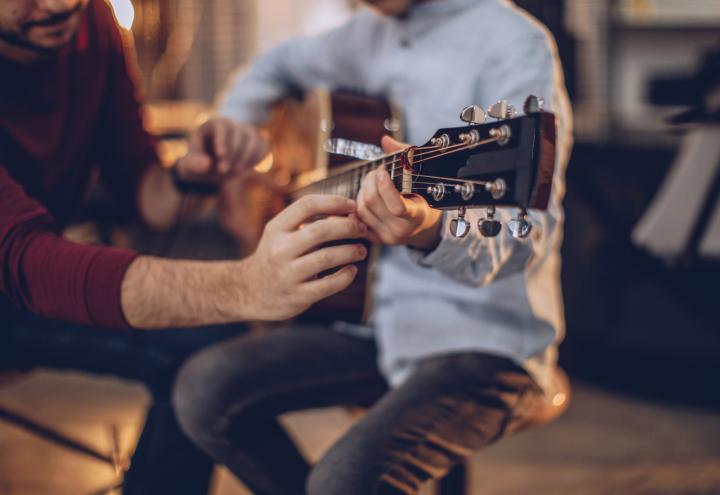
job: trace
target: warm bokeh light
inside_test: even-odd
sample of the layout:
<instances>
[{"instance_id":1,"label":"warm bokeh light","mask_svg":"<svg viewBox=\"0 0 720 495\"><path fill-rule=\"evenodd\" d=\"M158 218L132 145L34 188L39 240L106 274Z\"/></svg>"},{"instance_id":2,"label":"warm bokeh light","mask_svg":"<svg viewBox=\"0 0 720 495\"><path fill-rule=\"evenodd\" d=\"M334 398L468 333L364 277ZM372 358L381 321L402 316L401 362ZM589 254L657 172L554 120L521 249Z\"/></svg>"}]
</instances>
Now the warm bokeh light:
<instances>
[{"instance_id":1,"label":"warm bokeh light","mask_svg":"<svg viewBox=\"0 0 720 495\"><path fill-rule=\"evenodd\" d=\"M263 159L254 166L254 171L261 173L266 173L271 170L274 163L274 158L272 153L268 153Z\"/></svg>"},{"instance_id":2,"label":"warm bokeh light","mask_svg":"<svg viewBox=\"0 0 720 495\"><path fill-rule=\"evenodd\" d=\"M131 0L109 0L112 6L118 23L124 29L130 30L132 26L135 12Z\"/></svg>"}]
</instances>

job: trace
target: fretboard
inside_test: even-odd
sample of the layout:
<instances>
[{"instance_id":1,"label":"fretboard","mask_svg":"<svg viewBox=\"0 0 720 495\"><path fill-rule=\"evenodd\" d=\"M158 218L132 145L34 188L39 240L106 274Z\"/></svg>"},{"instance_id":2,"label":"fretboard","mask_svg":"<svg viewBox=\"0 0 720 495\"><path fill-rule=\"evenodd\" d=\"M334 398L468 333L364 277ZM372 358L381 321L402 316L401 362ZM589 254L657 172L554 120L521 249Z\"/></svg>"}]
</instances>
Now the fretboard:
<instances>
[{"instance_id":1,"label":"fretboard","mask_svg":"<svg viewBox=\"0 0 720 495\"><path fill-rule=\"evenodd\" d=\"M338 195L354 199L358 194L364 177L372 170L383 167L387 170L397 187L399 182L396 178L400 176L402 168L400 164L403 151L393 154L384 156L375 160L356 162L341 167L326 178L294 190L292 195L295 199L310 194Z\"/></svg>"}]
</instances>

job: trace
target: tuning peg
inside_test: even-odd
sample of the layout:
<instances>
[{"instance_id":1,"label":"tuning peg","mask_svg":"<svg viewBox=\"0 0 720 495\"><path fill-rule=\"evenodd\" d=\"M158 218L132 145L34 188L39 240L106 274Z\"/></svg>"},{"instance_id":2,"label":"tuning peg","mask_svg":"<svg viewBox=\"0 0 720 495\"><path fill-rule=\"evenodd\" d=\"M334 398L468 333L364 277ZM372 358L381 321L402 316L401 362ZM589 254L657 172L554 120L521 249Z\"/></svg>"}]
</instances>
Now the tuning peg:
<instances>
[{"instance_id":1,"label":"tuning peg","mask_svg":"<svg viewBox=\"0 0 720 495\"><path fill-rule=\"evenodd\" d=\"M462 121L472 125L481 124L485 123L487 116L483 109L476 105L472 105L464 108L461 113L460 118Z\"/></svg>"},{"instance_id":2,"label":"tuning peg","mask_svg":"<svg viewBox=\"0 0 720 495\"><path fill-rule=\"evenodd\" d=\"M496 103L488 108L488 112L489 116L499 120L509 119L514 117L518 114L514 106L509 104L506 100L501 100Z\"/></svg>"},{"instance_id":3,"label":"tuning peg","mask_svg":"<svg viewBox=\"0 0 720 495\"><path fill-rule=\"evenodd\" d=\"M534 95L529 95L525 101L523 108L525 114L528 115L535 113L542 112L544 109L545 102L542 97L538 97Z\"/></svg>"},{"instance_id":4,"label":"tuning peg","mask_svg":"<svg viewBox=\"0 0 720 495\"><path fill-rule=\"evenodd\" d=\"M495 208L496 207L492 206L488 208L486 217L479 220L478 223L478 228L480 232L483 237L496 237L500 232L502 228L502 224L494 218L495 212Z\"/></svg>"},{"instance_id":5,"label":"tuning peg","mask_svg":"<svg viewBox=\"0 0 720 495\"><path fill-rule=\"evenodd\" d=\"M438 202L442 200L446 194L447 191L444 183L437 183L427 187L427 193L432 196L433 199Z\"/></svg>"},{"instance_id":6,"label":"tuning peg","mask_svg":"<svg viewBox=\"0 0 720 495\"><path fill-rule=\"evenodd\" d=\"M470 230L470 224L465 218L466 209L462 206L458 211L458 218L451 220L449 228L452 236L458 238L462 238L466 237Z\"/></svg>"},{"instance_id":7,"label":"tuning peg","mask_svg":"<svg viewBox=\"0 0 720 495\"><path fill-rule=\"evenodd\" d=\"M513 237L517 239L523 239L527 238L530 234L532 230L532 225L527 219L527 210L522 210L515 219L511 220L508 224L508 228L509 228Z\"/></svg>"}]
</instances>

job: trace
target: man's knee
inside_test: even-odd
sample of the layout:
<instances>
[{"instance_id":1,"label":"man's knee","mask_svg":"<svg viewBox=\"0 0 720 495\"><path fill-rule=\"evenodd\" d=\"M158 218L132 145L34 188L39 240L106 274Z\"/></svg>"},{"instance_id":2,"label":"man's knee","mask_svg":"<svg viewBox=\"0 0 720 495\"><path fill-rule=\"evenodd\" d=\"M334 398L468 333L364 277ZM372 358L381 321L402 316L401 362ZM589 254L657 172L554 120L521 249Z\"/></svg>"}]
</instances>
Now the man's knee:
<instances>
[{"instance_id":1,"label":"man's knee","mask_svg":"<svg viewBox=\"0 0 720 495\"><path fill-rule=\"evenodd\" d=\"M228 426L228 414L231 409L236 413L242 408L236 402L242 398L253 396L250 390L238 391L241 386L239 376L243 373L239 363L243 361L242 356L235 356L239 365L228 365L226 344L222 343L205 349L188 359L177 374L172 397L173 405L178 422L185 433L202 447L221 439L226 433Z\"/></svg>"},{"instance_id":2,"label":"man's knee","mask_svg":"<svg viewBox=\"0 0 720 495\"><path fill-rule=\"evenodd\" d=\"M173 394L173 403L179 423L186 434L202 446L222 440L228 435L232 425L242 422L245 414L250 414L268 393L268 374L273 365L261 356L272 356L272 353L262 352L262 339L254 339L243 336L239 338L208 347L188 359L179 372L175 384Z\"/></svg>"},{"instance_id":3,"label":"man's knee","mask_svg":"<svg viewBox=\"0 0 720 495\"><path fill-rule=\"evenodd\" d=\"M212 383L216 373L211 350L205 350L190 358L183 366L178 373L173 390L172 399L173 406L178 422L185 433L199 444L202 437L206 435L210 427L209 423L213 420L214 409L212 405L216 399L213 395L213 387L207 387L207 383Z\"/></svg>"}]
</instances>

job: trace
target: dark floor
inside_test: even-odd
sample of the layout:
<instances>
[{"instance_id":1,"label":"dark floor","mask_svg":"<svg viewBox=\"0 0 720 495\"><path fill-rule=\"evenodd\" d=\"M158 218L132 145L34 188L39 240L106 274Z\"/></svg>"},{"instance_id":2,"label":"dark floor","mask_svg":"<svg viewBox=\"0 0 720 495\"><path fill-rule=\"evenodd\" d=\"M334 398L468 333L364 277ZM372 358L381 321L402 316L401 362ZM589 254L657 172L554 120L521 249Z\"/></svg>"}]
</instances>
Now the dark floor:
<instances>
[{"instance_id":1,"label":"dark floor","mask_svg":"<svg viewBox=\"0 0 720 495\"><path fill-rule=\"evenodd\" d=\"M701 495L720 494L720 413L638 400L603 390L584 383L574 382L574 401L565 415L553 424L524 432L503 441L477 456L472 465L472 495L554 495L561 494L604 495ZM147 397L140 387L108 379L94 379L82 375L38 372L0 390L0 403L50 424L107 452L111 449L112 427L118 432L121 453L128 456L136 437ZM110 467L76 454L69 453L5 424L0 424L0 495L67 495L89 494L115 482L115 474ZM330 409L287 416L286 422L310 457L316 459L352 420L342 409ZM248 494L225 472L218 470L213 495Z\"/></svg>"}]
</instances>

